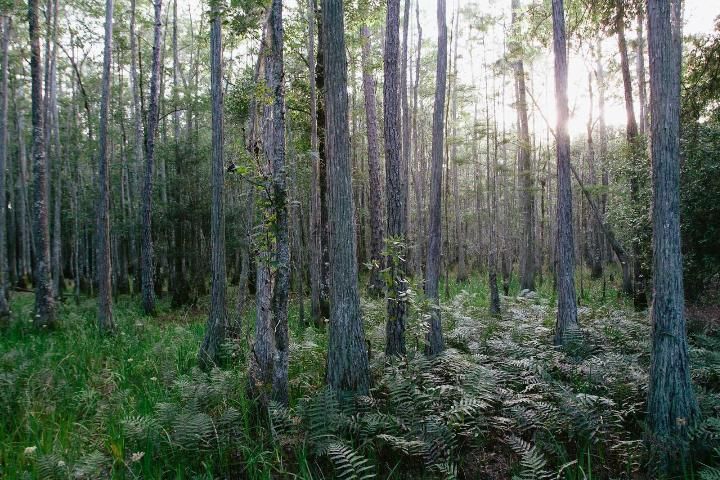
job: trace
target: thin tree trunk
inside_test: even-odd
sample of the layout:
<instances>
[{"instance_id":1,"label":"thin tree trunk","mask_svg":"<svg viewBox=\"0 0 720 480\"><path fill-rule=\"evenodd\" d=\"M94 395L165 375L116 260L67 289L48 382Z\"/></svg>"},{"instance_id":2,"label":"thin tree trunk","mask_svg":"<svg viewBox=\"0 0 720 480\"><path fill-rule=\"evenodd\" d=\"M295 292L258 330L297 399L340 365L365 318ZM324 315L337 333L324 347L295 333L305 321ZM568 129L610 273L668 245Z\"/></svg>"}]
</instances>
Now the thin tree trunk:
<instances>
[{"instance_id":1,"label":"thin tree trunk","mask_svg":"<svg viewBox=\"0 0 720 480\"><path fill-rule=\"evenodd\" d=\"M485 97L486 119L486 179L488 191L487 196L487 202L489 210L489 229L488 252L488 271L489 291L490 295L489 302L489 313L494 316L500 315L501 311L501 307L497 279L497 255L498 245L497 222L497 172L498 168L497 155L497 120L494 116L494 126L493 130L494 146L494 150L491 155L490 139L490 111L488 87L488 75L487 60L485 55ZM491 157L492 155L492 174L491 171Z\"/></svg>"},{"instance_id":2,"label":"thin tree trunk","mask_svg":"<svg viewBox=\"0 0 720 480\"><path fill-rule=\"evenodd\" d=\"M424 198L424 188L425 182L424 167L425 161L421 154L421 146L419 129L418 124L418 100L421 62L422 40L422 27L420 21L419 1L416 1L416 7L415 12L418 31L418 38L415 68L415 76L413 88L413 137L412 141L414 156L414 164L417 169L415 181L416 213L417 218L416 251L416 259L417 265L416 272L421 278L423 273L424 247L425 243Z\"/></svg>"},{"instance_id":3,"label":"thin tree trunk","mask_svg":"<svg viewBox=\"0 0 720 480\"><path fill-rule=\"evenodd\" d=\"M567 89L568 73L567 49L563 0L552 0L553 22L553 39L555 63L555 75L557 114L556 138L557 146L557 174L558 178L557 191L558 202L557 209L557 269L556 274L558 290L558 308L555 341L556 345L563 345L568 333L578 328L576 296L574 281L574 245L572 222L572 204L570 152L570 141L567 128L569 116Z\"/></svg>"},{"instance_id":4,"label":"thin tree trunk","mask_svg":"<svg viewBox=\"0 0 720 480\"><path fill-rule=\"evenodd\" d=\"M432 133L432 162L430 204L430 220L429 225L425 293L432 304L425 352L429 355L437 355L445 348L442 330L438 291L440 270L441 240L441 207L444 142L444 125L447 67L447 41L446 4L445 0L437 0L438 44L438 54L436 70L436 83Z\"/></svg>"},{"instance_id":5,"label":"thin tree trunk","mask_svg":"<svg viewBox=\"0 0 720 480\"><path fill-rule=\"evenodd\" d=\"M310 134L311 144L310 160L311 164L310 195L310 275L311 297L311 315L313 323L317 326L322 326L322 260L321 211L319 187L319 148L317 102L315 52L315 0L307 0L308 32L308 66L310 93L310 120L311 130Z\"/></svg>"},{"instance_id":6,"label":"thin tree trunk","mask_svg":"<svg viewBox=\"0 0 720 480\"><path fill-rule=\"evenodd\" d=\"M518 118L518 136L519 146L518 150L519 202L521 211L520 252L520 289L535 290L535 234L534 179L532 168L531 146L528 123L528 112L524 65L522 47L515 41L511 45L511 54L514 59L514 71L517 102L516 107ZM518 18L519 0L512 0L512 21L514 29L518 29Z\"/></svg>"},{"instance_id":7,"label":"thin tree trunk","mask_svg":"<svg viewBox=\"0 0 720 480\"><path fill-rule=\"evenodd\" d=\"M642 136L646 135L648 124L648 112L646 78L645 53L644 24L645 20L643 8L641 6L637 18L637 26L636 30L637 34L636 55L636 65L638 86L639 112L639 132Z\"/></svg>"},{"instance_id":8,"label":"thin tree trunk","mask_svg":"<svg viewBox=\"0 0 720 480\"><path fill-rule=\"evenodd\" d=\"M407 310L405 300L405 284L404 245L407 235L407 214L405 188L405 168L403 161L402 142L400 64L400 29L399 24L400 0L388 0L386 23L384 64L384 126L386 177L386 202L388 245L389 255L387 259L390 279L390 287L387 301L386 344L385 353L389 356L406 354L404 336Z\"/></svg>"},{"instance_id":9,"label":"thin tree trunk","mask_svg":"<svg viewBox=\"0 0 720 480\"><path fill-rule=\"evenodd\" d=\"M99 195L97 209L97 239L98 323L98 327L101 333L111 333L115 327L113 319L112 302L112 273L110 243L110 189L109 178L110 156L108 150L108 118L109 114L112 53L113 23L113 0L106 0L105 36L104 43L104 54L101 92L100 120L98 138L99 143L98 180Z\"/></svg>"},{"instance_id":10,"label":"thin tree trunk","mask_svg":"<svg viewBox=\"0 0 720 480\"><path fill-rule=\"evenodd\" d=\"M40 47L39 14L39 0L30 0L28 4L28 14L29 32L31 47L31 62L33 147L32 148L34 180L33 228L34 232L35 252L35 310L34 323L36 327L47 328L54 327L56 320L56 310L51 279L51 263L48 209L48 167L44 129L44 104L42 90L42 68Z\"/></svg>"},{"instance_id":11,"label":"thin tree trunk","mask_svg":"<svg viewBox=\"0 0 720 480\"><path fill-rule=\"evenodd\" d=\"M134 144L134 157L135 163L134 168L137 173L143 164L143 128L141 104L140 93L137 70L138 57L137 44L137 38L135 29L136 17L136 0L130 0L130 47L131 51L130 68L130 77L132 93L132 101ZM140 267L136 253L136 239L135 228L136 222L134 218L130 225L130 235L132 239L131 246L131 270L135 278L135 285L141 285L140 276ZM137 291L134 287L133 292Z\"/></svg>"},{"instance_id":12,"label":"thin tree trunk","mask_svg":"<svg viewBox=\"0 0 720 480\"><path fill-rule=\"evenodd\" d=\"M323 43L326 95L326 118L328 173L332 181L328 185L328 213L330 232L329 254L330 258L330 324L328 342L327 381L331 387L340 391L367 394L370 384L368 360L359 303L358 274L354 223L348 221L353 216L352 187L350 166L347 83L347 65L344 32L343 0L324 0L322 9L323 23Z\"/></svg>"},{"instance_id":13,"label":"thin tree trunk","mask_svg":"<svg viewBox=\"0 0 720 480\"><path fill-rule=\"evenodd\" d=\"M224 206L224 135L223 94L222 85L223 77L222 54L222 12L220 2L215 0L211 7L211 89L212 111L212 164L211 168L212 182L211 226L211 290L210 309L204 338L199 353L199 362L202 368L210 368L220 362L220 350L225 337L227 320L226 303L225 215Z\"/></svg>"},{"instance_id":14,"label":"thin tree trunk","mask_svg":"<svg viewBox=\"0 0 720 480\"><path fill-rule=\"evenodd\" d=\"M373 265L370 273L369 288L372 294L381 296L385 288L384 283L380 276L380 272L383 268L382 252L384 248L382 217L382 196L379 145L377 123L375 84L370 68L370 32L367 26L363 25L361 29L362 45L362 71L368 147L369 198L370 236L370 261Z\"/></svg>"},{"instance_id":15,"label":"thin tree trunk","mask_svg":"<svg viewBox=\"0 0 720 480\"><path fill-rule=\"evenodd\" d=\"M272 105L266 106L265 133L264 149L266 157L272 169L272 202L275 219L275 244L274 261L276 268L272 300L272 314L275 345L273 356L273 373L272 396L273 400L283 405L287 405L289 401L288 372L289 360L288 305L290 282L290 257L285 152L285 113L282 0L272 0L268 22L265 67L265 84L273 99Z\"/></svg>"},{"instance_id":16,"label":"thin tree trunk","mask_svg":"<svg viewBox=\"0 0 720 480\"><path fill-rule=\"evenodd\" d=\"M632 86L628 56L628 51L625 33L625 12L623 0L616 0L616 9L615 28L617 33L624 92L624 96L627 119L626 134L631 153L631 161L636 163L641 155L639 135L632 95ZM646 272L642 262L642 248L640 237L641 232L636 227L633 235L634 239L632 248L633 252L634 292L633 297L635 308L640 311L647 307L647 300L645 288ZM630 179L631 201L634 205L638 205L640 201L640 180L637 173L633 171Z\"/></svg>"},{"instance_id":17,"label":"thin tree trunk","mask_svg":"<svg viewBox=\"0 0 720 480\"><path fill-rule=\"evenodd\" d=\"M700 414L692 386L685 317L680 226L680 104L682 48L682 19L681 0L662 1L648 0L648 42L650 58L651 134L651 147L653 182L653 281L654 295L651 312L652 326L652 346L648 400L649 445L652 459L661 477L688 471L689 435Z\"/></svg>"},{"instance_id":18,"label":"thin tree trunk","mask_svg":"<svg viewBox=\"0 0 720 480\"><path fill-rule=\"evenodd\" d=\"M0 324L4 323L4 321L10 314L8 290L8 264L6 238L7 227L6 188L7 146L8 141L7 128L8 93L8 64L10 25L10 17L3 15L1 19L2 37L2 57L0 71L2 77L0 85Z\"/></svg>"},{"instance_id":19,"label":"thin tree trunk","mask_svg":"<svg viewBox=\"0 0 720 480\"><path fill-rule=\"evenodd\" d=\"M600 227L592 216L588 224L588 229L587 239L591 276L594 280L601 278L603 273L602 250L602 237L598 231ZM593 127L594 123L593 110L593 101L592 74L588 74L588 94L590 107L587 125L586 124L588 153L587 154L588 164L589 182L592 187L595 187L597 180L595 168L595 149L593 135Z\"/></svg>"},{"instance_id":20,"label":"thin tree trunk","mask_svg":"<svg viewBox=\"0 0 720 480\"><path fill-rule=\"evenodd\" d=\"M155 143L158 123L159 103L159 84L161 72L160 57L161 52L162 24L161 9L163 0L154 0L154 15L155 19L153 52L147 132L146 138L145 167L142 201L142 243L141 247L142 265L142 304L145 314L155 314L154 268L154 257L152 231L152 200L155 152Z\"/></svg>"}]
</instances>

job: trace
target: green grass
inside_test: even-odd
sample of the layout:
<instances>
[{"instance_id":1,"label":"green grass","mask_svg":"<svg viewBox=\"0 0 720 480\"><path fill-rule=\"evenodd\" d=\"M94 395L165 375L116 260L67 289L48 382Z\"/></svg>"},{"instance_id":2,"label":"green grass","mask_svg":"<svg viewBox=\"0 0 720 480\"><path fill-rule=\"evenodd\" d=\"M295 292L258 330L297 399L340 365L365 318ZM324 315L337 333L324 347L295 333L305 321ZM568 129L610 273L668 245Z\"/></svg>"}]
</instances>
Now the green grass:
<instances>
[{"instance_id":1,"label":"green grass","mask_svg":"<svg viewBox=\"0 0 720 480\"><path fill-rule=\"evenodd\" d=\"M632 444L639 457L618 456L614 439L641 441L642 404L648 360L649 329L645 316L632 313L628 302L608 283L603 296L602 283L583 278L581 321L588 341L572 352L553 351L551 331L554 324L552 283L538 285L539 298L533 301L516 301L519 285L514 277L501 319L487 315L488 285L484 273L459 284L450 279L450 298L443 299L443 322L449 345L455 349L436 366L413 352L421 349L424 330L422 294L413 295L407 333L409 363L388 369L383 358L385 303L383 299L363 299L366 336L371 343L375 404L360 413L337 412L325 418L324 381L326 338L324 331L300 325L296 308L291 308L290 410L272 413L272 430L246 393L247 337L226 345L225 367L205 374L196 368L197 351L204 331L207 306L173 312L161 301L156 317L142 316L137 299L122 298L115 302L116 336L100 337L95 324L96 301L84 298L79 305L69 300L60 308L60 325L55 331L39 331L32 326L33 296L15 293L11 325L0 332L0 478L253 478L334 478L333 461L322 438L331 431L336 454L345 448L380 474L379 478L439 478L444 471L480 472L478 462L488 451L510 465L508 475L542 459L542 468L562 472L562 479L603 478L611 467L616 475L638 471L643 453ZM398 426L392 418L414 418L392 440L417 448L428 419L436 420L451 411L469 412L448 419L447 426L459 440L448 447L450 456L430 468L392 448L380 434ZM711 332L693 338L694 375L705 414L718 422L705 427L714 442L720 441L720 421L713 417L720 408L717 385L720 362L717 336ZM472 419L477 385L467 382L465 370L495 375L506 393L480 401L484 417ZM620 411L625 420L604 438L590 436L584 415L614 415ZM528 445L513 448L506 437L505 422L515 422ZM398 403L410 391L427 402ZM255 312L247 312L243 331L251 331ZM586 405L577 402L585 395L603 401ZM607 370L600 376L592 370L605 361ZM458 368L457 376L443 377L444 370ZM569 405L568 418L554 416ZM616 406L603 406L605 396ZM464 429L481 433L468 436Z\"/></svg>"}]
</instances>

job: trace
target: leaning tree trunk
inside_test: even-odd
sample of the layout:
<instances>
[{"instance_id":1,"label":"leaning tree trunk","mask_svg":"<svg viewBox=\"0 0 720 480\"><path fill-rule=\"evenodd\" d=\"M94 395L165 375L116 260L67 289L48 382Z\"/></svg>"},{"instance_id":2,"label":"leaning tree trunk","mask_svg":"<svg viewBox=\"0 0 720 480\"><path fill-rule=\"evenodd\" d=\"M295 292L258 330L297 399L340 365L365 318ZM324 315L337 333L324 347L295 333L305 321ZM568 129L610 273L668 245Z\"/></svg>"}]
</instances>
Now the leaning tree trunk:
<instances>
[{"instance_id":1,"label":"leaning tree trunk","mask_svg":"<svg viewBox=\"0 0 720 480\"><path fill-rule=\"evenodd\" d=\"M386 202L388 245L389 256L387 260L389 269L390 287L387 300L386 345L385 351L388 356L405 355L405 328L407 309L405 299L406 283L405 285L404 245L407 235L407 215L405 185L405 167L403 163L403 157L401 138L401 90L399 70L400 36L399 22L400 0L389 0L387 8L384 65L384 125L386 176Z\"/></svg>"},{"instance_id":2,"label":"leaning tree trunk","mask_svg":"<svg viewBox=\"0 0 720 480\"><path fill-rule=\"evenodd\" d=\"M681 0L662 1L648 0L648 43L650 58L650 82L651 150L653 181L653 279L654 295L651 312L652 324L652 347L648 401L649 444L651 455L661 477L686 471L689 449L689 433L699 417L699 408L692 388L685 318L680 226L680 102L682 47L681 27L682 23Z\"/></svg>"},{"instance_id":3,"label":"leaning tree trunk","mask_svg":"<svg viewBox=\"0 0 720 480\"><path fill-rule=\"evenodd\" d=\"M354 223L348 220L353 218L353 212L348 115L347 64L344 31L343 0L324 0L322 9L326 98L326 141L329 178L333 181L328 182L328 215L330 231L330 243L328 247L330 260L330 323L328 341L327 382L333 388L341 391L367 394L370 384L369 367L359 302L358 273L355 227Z\"/></svg>"},{"instance_id":4,"label":"leaning tree trunk","mask_svg":"<svg viewBox=\"0 0 720 480\"><path fill-rule=\"evenodd\" d=\"M439 284L441 253L441 207L444 143L444 123L447 71L447 39L446 6L445 0L437 0L438 44L438 53L436 69L436 82L432 134L432 156L430 202L429 206L430 212L426 274L425 294L432 303L425 351L427 355L437 355L445 348L441 322L441 316L439 304Z\"/></svg>"},{"instance_id":5,"label":"leaning tree trunk","mask_svg":"<svg viewBox=\"0 0 720 480\"><path fill-rule=\"evenodd\" d=\"M370 238L370 261L373 265L370 273L369 290L376 295L382 295L384 288L384 283L380 275L383 265L382 253L384 240L383 239L382 214L381 206L382 198L379 143L378 136L375 89L376 85L370 69L370 32L368 26L364 25L361 30L362 44L362 72L368 147L369 204Z\"/></svg>"},{"instance_id":6,"label":"leaning tree trunk","mask_svg":"<svg viewBox=\"0 0 720 480\"><path fill-rule=\"evenodd\" d=\"M7 211L5 207L6 189L7 137L8 83L8 64L10 24L9 16L2 16L2 59L0 75L2 75L0 86L0 324L10 313L8 298L8 281L7 274L8 270L6 238L6 217Z\"/></svg>"},{"instance_id":7,"label":"leaning tree trunk","mask_svg":"<svg viewBox=\"0 0 720 480\"><path fill-rule=\"evenodd\" d=\"M142 200L142 243L141 247L142 275L142 304L145 314L155 314L154 270L154 255L152 233L152 207L155 143L158 123L159 107L159 84L161 72L160 57L161 52L162 22L161 12L162 0L154 0L155 24L149 106L147 126L144 178Z\"/></svg>"},{"instance_id":8,"label":"leaning tree trunk","mask_svg":"<svg viewBox=\"0 0 720 480\"><path fill-rule=\"evenodd\" d=\"M110 89L112 54L113 24L113 0L106 0L105 34L100 113L100 121L98 137L99 146L98 173L98 182L99 190L97 210L97 270L98 292L98 327L101 333L111 333L115 328L112 309L112 274L110 244L110 198L108 136L108 120L110 101Z\"/></svg>"},{"instance_id":9,"label":"leaning tree trunk","mask_svg":"<svg viewBox=\"0 0 720 480\"><path fill-rule=\"evenodd\" d=\"M50 241L48 209L48 169L43 115L44 107L42 91L42 68L40 47L39 14L39 0L29 0L28 5L28 18L31 49L31 85L33 142L32 148L34 179L33 225L35 249L35 310L34 323L36 327L49 328L54 326L56 319L56 306L54 301L50 270L51 266Z\"/></svg>"},{"instance_id":10,"label":"leaning tree trunk","mask_svg":"<svg viewBox=\"0 0 720 480\"><path fill-rule=\"evenodd\" d=\"M219 363L222 344L225 338L227 318L226 305L225 215L224 210L224 139L222 47L222 18L220 1L213 1L211 13L211 90L212 112L212 164L211 168L212 184L211 225L211 287L210 310L206 327L205 336L199 351L199 362L202 368L209 368Z\"/></svg>"},{"instance_id":11,"label":"leaning tree trunk","mask_svg":"<svg viewBox=\"0 0 720 480\"><path fill-rule=\"evenodd\" d=\"M575 286L574 281L574 244L572 224L572 204L570 150L570 141L568 133L568 122L569 114L567 90L568 76L567 48L563 0L553 0L552 4L555 75L557 114L556 139L557 145L557 174L558 178L557 189L557 268L556 273L558 297L558 307L555 340L555 345L562 345L565 341L566 334L578 328Z\"/></svg>"}]
</instances>

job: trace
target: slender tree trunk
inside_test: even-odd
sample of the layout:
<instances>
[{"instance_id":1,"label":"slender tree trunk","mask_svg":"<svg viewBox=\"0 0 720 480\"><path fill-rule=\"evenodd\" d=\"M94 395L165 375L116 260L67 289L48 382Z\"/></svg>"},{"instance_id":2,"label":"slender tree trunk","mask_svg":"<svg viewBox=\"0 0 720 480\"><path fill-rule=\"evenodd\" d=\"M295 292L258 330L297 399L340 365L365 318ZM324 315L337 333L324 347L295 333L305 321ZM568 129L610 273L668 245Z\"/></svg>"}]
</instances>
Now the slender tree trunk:
<instances>
[{"instance_id":1,"label":"slender tree trunk","mask_svg":"<svg viewBox=\"0 0 720 480\"><path fill-rule=\"evenodd\" d=\"M161 52L162 24L161 9L163 0L153 0L155 16L153 53L149 105L147 133L146 137L145 168L142 201L142 243L141 247L142 265L142 304L145 314L155 314L154 268L154 257L152 231L152 200L155 152L155 143L158 123L159 105L159 84L161 72L160 58Z\"/></svg>"},{"instance_id":2,"label":"slender tree trunk","mask_svg":"<svg viewBox=\"0 0 720 480\"><path fill-rule=\"evenodd\" d=\"M627 125L626 130L628 143L631 151L631 162L637 162L641 156L639 134L632 96L632 86L628 56L628 51L625 33L625 12L623 0L616 0L616 13L615 26L618 38L618 44L623 82L625 105L627 117ZM633 252L634 292L633 297L635 308L640 311L647 307L647 300L645 288L647 273L642 262L642 247L640 239L641 233L637 228L633 233L634 239L632 248ZM638 205L640 201L640 180L637 173L633 171L630 179L631 201L634 205Z\"/></svg>"},{"instance_id":3,"label":"slender tree trunk","mask_svg":"<svg viewBox=\"0 0 720 480\"><path fill-rule=\"evenodd\" d=\"M645 21L644 12L642 6L637 16L637 26L636 65L638 86L639 112L639 132L642 136L646 135L648 124L648 111L646 79L645 52L644 25Z\"/></svg>"},{"instance_id":4,"label":"slender tree trunk","mask_svg":"<svg viewBox=\"0 0 720 480\"><path fill-rule=\"evenodd\" d=\"M386 356L401 355L406 354L404 337L406 320L405 285L404 245L407 235L407 214L405 188L405 174L401 138L402 129L401 116L400 39L399 17L400 13L400 0L388 0L386 23L384 66L384 125L386 176L386 200L388 247L390 254L387 259L391 284L387 304L388 318L386 324Z\"/></svg>"},{"instance_id":5,"label":"slender tree trunk","mask_svg":"<svg viewBox=\"0 0 720 480\"><path fill-rule=\"evenodd\" d=\"M35 310L34 323L36 327L49 328L54 327L56 320L56 310L51 279L51 263L48 209L48 167L44 129L44 104L42 90L42 68L40 47L39 0L30 0L28 4L28 14L29 32L31 47L31 62L33 147L32 148L34 180L33 228L34 232L35 252Z\"/></svg>"},{"instance_id":6,"label":"slender tree trunk","mask_svg":"<svg viewBox=\"0 0 720 480\"><path fill-rule=\"evenodd\" d=\"M650 58L651 134L651 147L653 182L653 280L654 294L651 311L652 327L652 347L648 401L649 445L653 463L661 477L674 473L686 472L690 468L687 464L689 449L688 437L700 414L692 386L685 319L679 207L680 155L680 109L682 42L682 17L681 0L647 0L648 14L648 43Z\"/></svg>"},{"instance_id":7,"label":"slender tree trunk","mask_svg":"<svg viewBox=\"0 0 720 480\"><path fill-rule=\"evenodd\" d=\"M369 290L375 295L382 295L385 288L384 283L380 276L380 272L383 268L382 252L384 247L382 219L382 196L379 147L376 106L375 85L370 66L370 30L365 24L361 29L362 45L362 71L368 147L369 197L370 243L370 257L373 267L370 273Z\"/></svg>"},{"instance_id":8,"label":"slender tree trunk","mask_svg":"<svg viewBox=\"0 0 720 480\"><path fill-rule=\"evenodd\" d=\"M462 205L460 194L460 190L459 171L460 167L457 152L457 147L459 140L457 136L458 110L457 106L458 84L458 50L459 38L456 38L454 43L453 66L453 74L452 76L453 86L451 102L452 128L452 142L451 155L448 161L452 161L452 195L454 198L454 232L456 244L457 257L457 267L456 278L457 282L463 282L467 280L467 275L465 257L465 242L462 231L463 230L461 213ZM456 19L456 24L455 31L457 37L459 33L459 24Z\"/></svg>"},{"instance_id":9,"label":"slender tree trunk","mask_svg":"<svg viewBox=\"0 0 720 480\"><path fill-rule=\"evenodd\" d=\"M413 88L413 138L412 140L414 165L417 169L415 181L416 213L417 218L416 237L416 259L417 265L416 272L421 278L423 273L423 268L425 237L424 205L425 201L424 196L424 188L425 182L424 167L425 161L421 154L421 144L418 123L418 100L421 62L422 40L422 27L420 22L419 1L416 1L416 23L418 31L418 38L415 68L415 76Z\"/></svg>"},{"instance_id":10,"label":"slender tree trunk","mask_svg":"<svg viewBox=\"0 0 720 480\"><path fill-rule=\"evenodd\" d=\"M572 222L572 204L570 150L570 141L568 133L568 125L569 113L567 92L568 70L567 49L563 0L552 0L553 22L553 39L555 63L555 75L557 114L556 138L557 146L558 204L557 209L557 272L558 308L555 341L556 345L562 345L568 332L578 328L576 296L574 281L574 245Z\"/></svg>"},{"instance_id":11,"label":"slender tree trunk","mask_svg":"<svg viewBox=\"0 0 720 480\"><path fill-rule=\"evenodd\" d=\"M437 355L445 348L442 330L438 291L440 271L441 239L441 207L444 142L444 123L447 70L447 39L446 6L445 0L437 0L438 44L438 54L436 70L436 82L432 134L432 161L430 203L430 220L429 225L425 293L432 304L425 352L429 355Z\"/></svg>"},{"instance_id":12,"label":"slender tree trunk","mask_svg":"<svg viewBox=\"0 0 720 480\"><path fill-rule=\"evenodd\" d=\"M289 351L288 316L288 302L290 283L290 256L285 154L285 113L282 0L272 0L268 22L265 67L265 77L266 87L273 97L272 105L266 106L265 133L264 149L266 157L272 169L272 202L275 219L275 243L274 262L276 266L275 279L272 300L272 313L275 348L273 355L273 377L272 396L274 401L287 406L289 400L288 381Z\"/></svg>"},{"instance_id":13,"label":"slender tree trunk","mask_svg":"<svg viewBox=\"0 0 720 480\"><path fill-rule=\"evenodd\" d=\"M311 168L310 195L310 274L311 296L311 315L313 322L316 326L322 326L322 260L321 211L319 187L319 148L317 102L315 51L315 0L307 0L308 32L308 64L310 95L311 152L310 153Z\"/></svg>"},{"instance_id":14,"label":"slender tree trunk","mask_svg":"<svg viewBox=\"0 0 720 480\"><path fill-rule=\"evenodd\" d=\"M587 241L591 274L591 278L596 279L601 278L603 273L602 250L602 246L603 238L600 234L600 225L596 222L594 217L591 216L588 226ZM597 179L595 167L595 148L593 136L594 117L593 114L594 97L592 85L592 74L588 74L588 94L590 107L589 112L588 121L586 125L588 150L587 154L588 164L589 183L592 187L596 187Z\"/></svg>"},{"instance_id":15,"label":"slender tree trunk","mask_svg":"<svg viewBox=\"0 0 720 480\"><path fill-rule=\"evenodd\" d=\"M490 297L489 302L489 313L494 316L500 315L501 307L497 279L497 270L498 266L497 255L498 245L497 222L497 172L498 168L497 155L497 119L494 118L493 134L494 140L494 150L491 155L490 139L491 135L489 94L488 89L488 75L487 60L485 55L485 98L486 120L486 166L487 202L489 210L489 232L487 265ZM492 158L492 174L491 171L491 156Z\"/></svg>"},{"instance_id":16,"label":"slender tree trunk","mask_svg":"<svg viewBox=\"0 0 720 480\"><path fill-rule=\"evenodd\" d=\"M7 129L8 93L8 64L10 25L10 17L4 15L0 18L2 31L2 57L0 69L1 80L0 87L0 324L4 323L4 319L10 315L8 289L8 265L6 237L7 228L6 187L7 147L8 140Z\"/></svg>"},{"instance_id":17,"label":"slender tree trunk","mask_svg":"<svg viewBox=\"0 0 720 480\"><path fill-rule=\"evenodd\" d=\"M212 165L211 170L212 180L211 229L211 290L210 309L204 339L200 348L199 361L202 368L210 368L220 362L220 349L225 338L227 320L226 301L225 219L224 200L224 133L223 94L222 85L223 77L222 54L222 10L219 0L214 0L211 6L211 89L212 111Z\"/></svg>"},{"instance_id":18,"label":"slender tree trunk","mask_svg":"<svg viewBox=\"0 0 720 480\"><path fill-rule=\"evenodd\" d=\"M520 289L535 290L535 238L534 178L532 170L531 144L528 123L528 112L526 86L522 47L517 42L513 42L510 47L514 62L513 66L514 70L516 94L516 107L518 119L518 137L519 145L518 149L519 201L521 211L520 248ZM518 18L519 0L512 0L512 21L514 30L518 30Z\"/></svg>"},{"instance_id":19,"label":"slender tree trunk","mask_svg":"<svg viewBox=\"0 0 720 480\"><path fill-rule=\"evenodd\" d=\"M328 186L328 213L330 232L329 254L330 258L330 324L328 342L327 381L331 387L340 391L367 394L370 384L368 360L359 303L358 276L354 223L349 221L353 213L349 141L347 82L347 65L344 32L343 0L324 0L322 9L326 98L326 119L328 172L332 180Z\"/></svg>"},{"instance_id":20,"label":"slender tree trunk","mask_svg":"<svg viewBox=\"0 0 720 480\"><path fill-rule=\"evenodd\" d=\"M106 0L106 7L104 53L101 94L100 119L98 138L99 145L98 174L99 195L97 209L97 254L98 308L98 327L101 333L111 333L115 327L113 319L112 302L112 273L110 243L110 189L109 178L110 156L108 150L108 121L110 101L110 93L113 33L113 0Z\"/></svg>"},{"instance_id":21,"label":"slender tree trunk","mask_svg":"<svg viewBox=\"0 0 720 480\"><path fill-rule=\"evenodd\" d=\"M137 70L138 57L137 44L137 38L135 29L136 17L136 0L130 0L130 47L131 51L130 68L130 75L132 94L132 101L134 144L134 157L135 163L134 168L136 172L140 169L143 164L143 130L142 115L140 93ZM136 246L135 221L131 221L130 226L131 230L130 235L133 240L131 243L131 270L135 278L135 285L141 285L140 276L141 275L136 253Z\"/></svg>"}]
</instances>

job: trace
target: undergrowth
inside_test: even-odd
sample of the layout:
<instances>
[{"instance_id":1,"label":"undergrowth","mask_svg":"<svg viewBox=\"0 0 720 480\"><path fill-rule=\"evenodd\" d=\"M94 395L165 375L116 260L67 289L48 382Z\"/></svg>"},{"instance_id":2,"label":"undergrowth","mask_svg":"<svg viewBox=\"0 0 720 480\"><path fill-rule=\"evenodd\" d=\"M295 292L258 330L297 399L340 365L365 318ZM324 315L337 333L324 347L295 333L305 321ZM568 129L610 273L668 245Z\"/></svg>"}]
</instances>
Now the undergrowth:
<instances>
[{"instance_id":1,"label":"undergrowth","mask_svg":"<svg viewBox=\"0 0 720 480\"><path fill-rule=\"evenodd\" d=\"M287 408L275 404L262 412L246 394L246 338L226 344L226 367L205 373L195 368L197 349L203 333L205 308L174 313L164 309L154 318L143 317L133 300L123 298L115 307L118 335L107 338L96 334L94 301L62 306L62 326L53 332L38 332L31 325L32 296L15 295L13 322L2 334L0 346L0 478L339 478L596 479L647 478L643 426L649 358L650 327L646 318L618 305L615 292L607 289L604 301L597 285L588 286L579 311L581 328L561 351L551 346L555 313L549 289L530 299L503 297L503 316L496 318L487 315L487 284L475 278L464 284L454 285L442 308L448 350L432 360L422 356L426 306L415 284L410 295L407 341L410 353L405 359L390 361L384 357L384 300L363 300L366 336L370 342L374 385L368 397L342 398L323 386L326 343L324 331L300 325L293 311L290 380L292 404ZM694 431L693 465L684 476L703 480L720 479L720 339L715 331L693 327L691 342L693 376L705 419Z\"/></svg>"}]
</instances>

